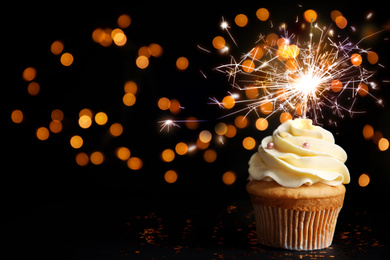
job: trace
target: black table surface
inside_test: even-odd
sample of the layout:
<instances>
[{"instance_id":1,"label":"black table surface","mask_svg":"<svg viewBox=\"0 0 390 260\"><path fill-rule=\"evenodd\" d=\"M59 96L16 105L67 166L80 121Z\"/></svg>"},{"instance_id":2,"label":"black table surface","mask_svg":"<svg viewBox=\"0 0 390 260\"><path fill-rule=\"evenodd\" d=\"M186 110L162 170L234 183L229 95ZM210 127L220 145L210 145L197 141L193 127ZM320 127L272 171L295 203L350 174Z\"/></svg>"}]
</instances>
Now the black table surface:
<instances>
[{"instance_id":1,"label":"black table surface","mask_svg":"<svg viewBox=\"0 0 390 260\"><path fill-rule=\"evenodd\" d=\"M345 205L339 216L333 243L329 248L312 251L291 251L262 246L257 243L253 210L249 199L229 200L202 197L194 198L158 197L109 200L59 200L52 202L30 202L30 207L22 208L15 206L9 208L12 212L2 221L1 232L6 242L2 244L16 260L28 256L48 257L52 259L388 259L390 251L389 226L386 224L390 216L386 210L376 211L371 208L360 208L355 205Z\"/></svg>"}]
</instances>

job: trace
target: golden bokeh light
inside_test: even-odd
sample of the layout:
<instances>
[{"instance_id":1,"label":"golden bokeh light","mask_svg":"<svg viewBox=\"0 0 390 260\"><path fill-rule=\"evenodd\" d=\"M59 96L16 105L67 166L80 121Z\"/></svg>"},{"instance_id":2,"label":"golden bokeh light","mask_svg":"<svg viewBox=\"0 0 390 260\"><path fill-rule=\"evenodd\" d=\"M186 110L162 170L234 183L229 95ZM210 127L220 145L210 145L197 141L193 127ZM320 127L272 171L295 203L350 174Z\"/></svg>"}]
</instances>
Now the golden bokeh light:
<instances>
[{"instance_id":1,"label":"golden bokeh light","mask_svg":"<svg viewBox=\"0 0 390 260\"><path fill-rule=\"evenodd\" d=\"M167 98L165 97L161 97L158 101L157 106L158 104L159 109L163 110L167 110L169 109L171 105L171 101Z\"/></svg>"},{"instance_id":2,"label":"golden bokeh light","mask_svg":"<svg viewBox=\"0 0 390 260\"><path fill-rule=\"evenodd\" d=\"M83 115L79 118L78 122L79 126L84 129L85 129L89 128L92 124L92 120L90 116L88 115Z\"/></svg>"},{"instance_id":3,"label":"golden bokeh light","mask_svg":"<svg viewBox=\"0 0 390 260\"><path fill-rule=\"evenodd\" d=\"M83 144L83 140L82 137L78 136L79 135L76 135L72 136L70 140L70 144L72 148L77 149L81 148Z\"/></svg>"},{"instance_id":4,"label":"golden bokeh light","mask_svg":"<svg viewBox=\"0 0 390 260\"><path fill-rule=\"evenodd\" d=\"M243 61L242 66L243 71L247 72L248 73L252 72L255 68L255 65L253 61L248 59L248 60Z\"/></svg>"},{"instance_id":5,"label":"golden bokeh light","mask_svg":"<svg viewBox=\"0 0 390 260\"><path fill-rule=\"evenodd\" d=\"M105 158L103 153L99 151L97 151L93 152L90 156L90 159L91 163L95 165L99 165L103 163Z\"/></svg>"},{"instance_id":6,"label":"golden bokeh light","mask_svg":"<svg viewBox=\"0 0 390 260\"><path fill-rule=\"evenodd\" d=\"M227 129L228 129L226 124L222 122L218 123L217 123L214 128L215 131L217 135L225 135L227 131Z\"/></svg>"},{"instance_id":7,"label":"golden bokeh light","mask_svg":"<svg viewBox=\"0 0 390 260\"><path fill-rule=\"evenodd\" d=\"M310 9L304 12L304 18L307 22L311 23L309 22L315 22L317 18L317 14L314 10Z\"/></svg>"},{"instance_id":8,"label":"golden bokeh light","mask_svg":"<svg viewBox=\"0 0 390 260\"><path fill-rule=\"evenodd\" d=\"M37 75L37 72L35 68L31 67L27 67L23 72L22 74L22 78L26 81L30 81L34 80Z\"/></svg>"},{"instance_id":9,"label":"golden bokeh light","mask_svg":"<svg viewBox=\"0 0 390 260\"><path fill-rule=\"evenodd\" d=\"M248 123L248 121L247 117L243 116L244 115L240 115L236 117L234 121L236 127L241 129L247 127Z\"/></svg>"},{"instance_id":10,"label":"golden bokeh light","mask_svg":"<svg viewBox=\"0 0 390 260\"><path fill-rule=\"evenodd\" d=\"M134 94L130 93L126 93L123 97L122 102L123 100L124 105L129 106L133 106L136 102L136 98Z\"/></svg>"},{"instance_id":11,"label":"golden bokeh light","mask_svg":"<svg viewBox=\"0 0 390 260\"><path fill-rule=\"evenodd\" d=\"M347 26L348 22L346 18L344 16L340 15L336 17L335 20L336 25L341 29L343 29Z\"/></svg>"},{"instance_id":12,"label":"golden bokeh light","mask_svg":"<svg viewBox=\"0 0 390 260\"><path fill-rule=\"evenodd\" d=\"M268 123L267 119L263 118L258 118L256 121L255 125L258 130L263 131L267 129L269 124Z\"/></svg>"},{"instance_id":13,"label":"golden bokeh light","mask_svg":"<svg viewBox=\"0 0 390 260\"><path fill-rule=\"evenodd\" d=\"M369 139L373 138L374 134L374 129L371 125L367 124L365 125L364 126L362 132L364 139L369 140Z\"/></svg>"},{"instance_id":14,"label":"golden bokeh light","mask_svg":"<svg viewBox=\"0 0 390 260\"><path fill-rule=\"evenodd\" d=\"M236 174L232 171L229 171L225 172L222 176L222 180L224 184L228 185L232 185L236 180Z\"/></svg>"},{"instance_id":15,"label":"golden bokeh light","mask_svg":"<svg viewBox=\"0 0 390 260\"><path fill-rule=\"evenodd\" d=\"M183 71L187 69L189 65L189 60L185 57L179 57L176 61L176 68L181 71Z\"/></svg>"},{"instance_id":16,"label":"golden bokeh light","mask_svg":"<svg viewBox=\"0 0 390 260\"><path fill-rule=\"evenodd\" d=\"M181 106L179 101L175 99L171 99L173 100L170 100L171 104L169 108L169 109L172 114L176 114L180 113L181 109Z\"/></svg>"},{"instance_id":17,"label":"golden bokeh light","mask_svg":"<svg viewBox=\"0 0 390 260\"><path fill-rule=\"evenodd\" d=\"M360 175L358 181L358 183L360 187L364 187L368 186L368 185L370 182L370 178L368 174L364 173Z\"/></svg>"},{"instance_id":18,"label":"golden bokeh light","mask_svg":"<svg viewBox=\"0 0 390 260\"><path fill-rule=\"evenodd\" d=\"M64 49L64 45L62 41L58 40L57 40L52 43L50 48L51 52L55 55L57 55L61 54Z\"/></svg>"},{"instance_id":19,"label":"golden bokeh light","mask_svg":"<svg viewBox=\"0 0 390 260\"><path fill-rule=\"evenodd\" d=\"M362 97L365 97L368 93L369 90L367 85L365 83L361 82L362 83L359 83L357 90L358 90L358 94Z\"/></svg>"},{"instance_id":20,"label":"golden bokeh light","mask_svg":"<svg viewBox=\"0 0 390 260\"><path fill-rule=\"evenodd\" d=\"M175 152L171 149L167 148L168 149L163 150L161 154L161 159L165 162L172 162L174 160L175 156Z\"/></svg>"},{"instance_id":21,"label":"golden bokeh light","mask_svg":"<svg viewBox=\"0 0 390 260\"><path fill-rule=\"evenodd\" d=\"M222 104L224 108L229 109L233 108L235 105L235 100L232 96L228 95L229 96L225 96L222 101Z\"/></svg>"},{"instance_id":22,"label":"golden bokeh light","mask_svg":"<svg viewBox=\"0 0 390 260\"><path fill-rule=\"evenodd\" d=\"M131 23L131 17L127 14L123 14L119 16L117 20L117 25L121 28L123 29L129 27Z\"/></svg>"},{"instance_id":23,"label":"golden bokeh light","mask_svg":"<svg viewBox=\"0 0 390 260\"><path fill-rule=\"evenodd\" d=\"M48 139L50 134L48 129L45 127L39 127L36 131L36 136L39 140L44 141Z\"/></svg>"},{"instance_id":24,"label":"golden bokeh light","mask_svg":"<svg viewBox=\"0 0 390 260\"><path fill-rule=\"evenodd\" d=\"M131 154L130 150L126 147L120 147L116 149L116 154L117 158L119 158L121 160L125 161L129 159L131 155Z\"/></svg>"},{"instance_id":25,"label":"golden bokeh light","mask_svg":"<svg viewBox=\"0 0 390 260\"><path fill-rule=\"evenodd\" d=\"M108 119L108 117L106 113L102 112L98 112L95 116L94 118L96 123L99 125L105 125L107 123Z\"/></svg>"},{"instance_id":26,"label":"golden bokeh light","mask_svg":"<svg viewBox=\"0 0 390 260\"><path fill-rule=\"evenodd\" d=\"M143 69L147 68L149 64L149 59L145 56L138 56L136 60L136 64L138 68Z\"/></svg>"},{"instance_id":27,"label":"golden bokeh light","mask_svg":"<svg viewBox=\"0 0 390 260\"><path fill-rule=\"evenodd\" d=\"M127 165L129 169L134 170L139 170L143 167L143 163L142 159L141 159L138 157L130 157L128 161L127 160Z\"/></svg>"},{"instance_id":28,"label":"golden bokeh light","mask_svg":"<svg viewBox=\"0 0 390 260\"><path fill-rule=\"evenodd\" d=\"M246 26L248 22L248 19L246 15L242 14L238 14L235 18L235 20L234 20L237 26L242 27Z\"/></svg>"},{"instance_id":29,"label":"golden bokeh light","mask_svg":"<svg viewBox=\"0 0 390 260\"><path fill-rule=\"evenodd\" d=\"M227 130L225 136L229 138L233 138L237 133L237 130L235 126L233 125L227 125Z\"/></svg>"},{"instance_id":30,"label":"golden bokeh light","mask_svg":"<svg viewBox=\"0 0 390 260\"><path fill-rule=\"evenodd\" d=\"M283 123L290 119L292 119L292 115L288 112L285 112L281 113L281 114L279 119L281 123Z\"/></svg>"},{"instance_id":31,"label":"golden bokeh light","mask_svg":"<svg viewBox=\"0 0 390 260\"><path fill-rule=\"evenodd\" d=\"M178 177L178 175L176 171L172 170L167 170L169 171L165 172L164 176L164 180L168 183L175 183L177 181Z\"/></svg>"},{"instance_id":32,"label":"golden bokeh light","mask_svg":"<svg viewBox=\"0 0 390 260\"><path fill-rule=\"evenodd\" d=\"M270 114L273 110L273 103L270 101L265 101L267 102L262 102L262 104L260 106L260 111L264 114Z\"/></svg>"},{"instance_id":33,"label":"golden bokeh light","mask_svg":"<svg viewBox=\"0 0 390 260\"><path fill-rule=\"evenodd\" d=\"M28 84L27 90L30 95L34 96L38 95L38 94L40 90L40 85L36 82L33 81Z\"/></svg>"},{"instance_id":34,"label":"golden bokeh light","mask_svg":"<svg viewBox=\"0 0 390 260\"><path fill-rule=\"evenodd\" d=\"M370 51L367 55L367 60L368 60L370 64L376 64L378 62L379 58L377 53L373 51Z\"/></svg>"},{"instance_id":35,"label":"golden bokeh light","mask_svg":"<svg viewBox=\"0 0 390 260\"><path fill-rule=\"evenodd\" d=\"M331 87L332 91L336 93L341 91L343 86L341 81L337 80L333 80L331 83Z\"/></svg>"},{"instance_id":36,"label":"golden bokeh light","mask_svg":"<svg viewBox=\"0 0 390 260\"><path fill-rule=\"evenodd\" d=\"M163 53L163 49L160 45L156 43L153 43L148 46L150 51L150 54L154 57L160 57Z\"/></svg>"},{"instance_id":37,"label":"golden bokeh light","mask_svg":"<svg viewBox=\"0 0 390 260\"><path fill-rule=\"evenodd\" d=\"M212 137L212 136L211 132L207 130L204 130L200 132L199 135L199 140L204 143L209 143L211 141Z\"/></svg>"},{"instance_id":38,"label":"golden bokeh light","mask_svg":"<svg viewBox=\"0 0 390 260\"><path fill-rule=\"evenodd\" d=\"M261 8L257 10L256 13L257 18L262 21L266 21L269 17L269 11L265 8Z\"/></svg>"},{"instance_id":39,"label":"golden bokeh light","mask_svg":"<svg viewBox=\"0 0 390 260\"><path fill-rule=\"evenodd\" d=\"M209 149L205 151L203 155L204 160L208 163L213 163L217 159L217 155L216 151L212 149Z\"/></svg>"},{"instance_id":40,"label":"golden bokeh light","mask_svg":"<svg viewBox=\"0 0 390 260\"><path fill-rule=\"evenodd\" d=\"M111 32L111 37L116 45L118 46L122 46L126 44L127 40L127 38L123 31L121 29L117 28Z\"/></svg>"},{"instance_id":41,"label":"golden bokeh light","mask_svg":"<svg viewBox=\"0 0 390 260\"><path fill-rule=\"evenodd\" d=\"M273 33L269 33L271 34L268 34L266 38L266 43L267 41L268 45L272 46L272 47L276 45L279 38L277 34Z\"/></svg>"},{"instance_id":42,"label":"golden bokeh light","mask_svg":"<svg viewBox=\"0 0 390 260\"><path fill-rule=\"evenodd\" d=\"M137 84L133 81L127 81L124 86L124 92L127 93L131 93L135 95L137 93L138 89L138 88Z\"/></svg>"},{"instance_id":43,"label":"golden bokeh light","mask_svg":"<svg viewBox=\"0 0 390 260\"><path fill-rule=\"evenodd\" d=\"M246 137L246 139L245 137L242 143L243 147L248 150L253 150L251 149L255 148L256 144L256 140L255 142L254 138L250 137Z\"/></svg>"},{"instance_id":44,"label":"golden bokeh light","mask_svg":"<svg viewBox=\"0 0 390 260\"><path fill-rule=\"evenodd\" d=\"M49 128L51 132L56 133L60 133L62 131L63 127L61 122L57 120L52 120L49 125Z\"/></svg>"},{"instance_id":45,"label":"golden bokeh light","mask_svg":"<svg viewBox=\"0 0 390 260\"><path fill-rule=\"evenodd\" d=\"M183 142L180 142L176 144L175 149L176 153L179 155L185 155L188 151L188 146L187 144Z\"/></svg>"},{"instance_id":46,"label":"golden bokeh light","mask_svg":"<svg viewBox=\"0 0 390 260\"><path fill-rule=\"evenodd\" d=\"M357 66L359 66L362 62L362 58L360 54L356 53L355 53L351 55L351 61L352 65Z\"/></svg>"},{"instance_id":47,"label":"golden bokeh light","mask_svg":"<svg viewBox=\"0 0 390 260\"><path fill-rule=\"evenodd\" d=\"M256 87L249 87L245 89L245 94L248 99L256 99L258 97L259 93L258 88Z\"/></svg>"},{"instance_id":48,"label":"golden bokeh light","mask_svg":"<svg viewBox=\"0 0 390 260\"><path fill-rule=\"evenodd\" d=\"M116 137L120 136L123 132L123 126L119 123L115 123L110 126L109 131L112 136Z\"/></svg>"},{"instance_id":49,"label":"golden bokeh light","mask_svg":"<svg viewBox=\"0 0 390 260\"><path fill-rule=\"evenodd\" d=\"M389 147L389 143L388 139L382 137L379 141L378 144L378 149L381 151L386 151Z\"/></svg>"},{"instance_id":50,"label":"golden bokeh light","mask_svg":"<svg viewBox=\"0 0 390 260\"><path fill-rule=\"evenodd\" d=\"M80 153L77 153L76 158L75 156L76 163L80 166L86 166L89 162L89 157L86 153L82 152L78 152Z\"/></svg>"},{"instance_id":51,"label":"golden bokeh light","mask_svg":"<svg viewBox=\"0 0 390 260\"><path fill-rule=\"evenodd\" d=\"M12 122L17 124L22 123L22 122L24 118L23 112L20 110L16 109L11 112L11 118Z\"/></svg>"},{"instance_id":52,"label":"golden bokeh light","mask_svg":"<svg viewBox=\"0 0 390 260\"><path fill-rule=\"evenodd\" d=\"M212 43L213 47L218 50L219 50L225 47L226 42L224 38L221 36L217 36L213 38Z\"/></svg>"},{"instance_id":53,"label":"golden bokeh light","mask_svg":"<svg viewBox=\"0 0 390 260\"><path fill-rule=\"evenodd\" d=\"M69 66L74 62L74 58L72 54L68 53L63 53L60 58L60 61L63 66Z\"/></svg>"}]
</instances>

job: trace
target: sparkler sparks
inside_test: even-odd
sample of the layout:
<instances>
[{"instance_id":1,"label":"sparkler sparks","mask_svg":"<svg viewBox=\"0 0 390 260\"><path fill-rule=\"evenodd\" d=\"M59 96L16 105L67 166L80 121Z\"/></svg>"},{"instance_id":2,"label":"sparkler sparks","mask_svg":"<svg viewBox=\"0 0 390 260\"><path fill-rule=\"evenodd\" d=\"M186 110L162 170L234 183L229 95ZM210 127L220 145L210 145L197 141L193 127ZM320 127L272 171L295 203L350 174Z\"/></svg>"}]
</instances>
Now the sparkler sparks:
<instances>
[{"instance_id":1,"label":"sparkler sparks","mask_svg":"<svg viewBox=\"0 0 390 260\"><path fill-rule=\"evenodd\" d=\"M272 33L267 36L260 35L257 45L237 60L232 55L230 63L218 66L216 70L225 74L234 89L244 92L250 90L258 92L253 99L233 100L237 110L229 115L239 112L247 111L246 115L253 111L260 118L259 110L268 117L277 112L282 112L289 118L300 116L305 118L307 112L313 120L318 123L320 118L324 118L324 108L330 109L335 116L344 117L346 113L351 116L364 111L355 111L356 100L358 96L364 97L368 95L376 101L378 105L382 105L383 100L376 97L370 92L369 85L373 91L376 87L376 83L371 80L375 72L362 67L362 56L371 52L360 47L360 43L371 35L365 37L355 44L350 41L348 37L340 41L340 35L334 40L335 33L331 26L322 30L318 24L312 24L317 15L314 11L310 10L314 14L310 24L311 28L307 39L298 38L295 34L288 34L285 23L279 27L283 36ZM220 107L225 103L214 98L209 98ZM378 63L375 59L371 64ZM223 19L222 25L227 22ZM231 33L227 31L230 38Z\"/></svg>"}]
</instances>

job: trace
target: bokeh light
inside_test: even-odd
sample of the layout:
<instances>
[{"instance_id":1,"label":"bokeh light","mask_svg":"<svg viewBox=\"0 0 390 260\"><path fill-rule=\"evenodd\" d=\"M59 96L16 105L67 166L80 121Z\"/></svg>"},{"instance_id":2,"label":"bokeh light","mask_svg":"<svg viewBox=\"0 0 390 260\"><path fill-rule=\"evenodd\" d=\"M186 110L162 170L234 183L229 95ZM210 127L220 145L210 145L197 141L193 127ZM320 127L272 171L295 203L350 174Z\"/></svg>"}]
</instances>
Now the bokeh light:
<instances>
[{"instance_id":1,"label":"bokeh light","mask_svg":"<svg viewBox=\"0 0 390 260\"><path fill-rule=\"evenodd\" d=\"M236 174L232 171L228 171L226 172L222 175L222 179L223 183L227 185L231 185L235 183L237 176L236 178Z\"/></svg>"},{"instance_id":2,"label":"bokeh light","mask_svg":"<svg viewBox=\"0 0 390 260\"><path fill-rule=\"evenodd\" d=\"M33 67L29 67L25 69L22 74L22 78L26 81L30 81L34 80L37 75L37 70Z\"/></svg>"},{"instance_id":3,"label":"bokeh light","mask_svg":"<svg viewBox=\"0 0 390 260\"><path fill-rule=\"evenodd\" d=\"M130 157L128 161L127 160L127 165L129 169L134 170L139 170L143 167L143 163L142 159L141 159L138 157Z\"/></svg>"},{"instance_id":4,"label":"bokeh light","mask_svg":"<svg viewBox=\"0 0 390 260\"><path fill-rule=\"evenodd\" d=\"M358 179L358 183L360 187L365 187L369 185L370 181L370 176L368 174L364 173L360 175Z\"/></svg>"},{"instance_id":5,"label":"bokeh light","mask_svg":"<svg viewBox=\"0 0 390 260\"><path fill-rule=\"evenodd\" d=\"M256 13L257 18L262 21L266 21L269 17L269 15L270 15L268 10L265 8L261 8L257 10Z\"/></svg>"},{"instance_id":6,"label":"bokeh light","mask_svg":"<svg viewBox=\"0 0 390 260\"><path fill-rule=\"evenodd\" d=\"M83 115L79 118L78 122L79 126L84 129L85 129L89 128L92 124L92 120L90 116L88 115Z\"/></svg>"},{"instance_id":7,"label":"bokeh light","mask_svg":"<svg viewBox=\"0 0 390 260\"><path fill-rule=\"evenodd\" d=\"M99 165L103 163L105 158L103 153L99 151L97 151L93 152L90 156L90 162L95 165Z\"/></svg>"},{"instance_id":8,"label":"bokeh light","mask_svg":"<svg viewBox=\"0 0 390 260\"><path fill-rule=\"evenodd\" d=\"M114 123L110 126L109 130L110 134L115 137L116 137L120 136L123 132L123 126L119 123Z\"/></svg>"},{"instance_id":9,"label":"bokeh light","mask_svg":"<svg viewBox=\"0 0 390 260\"><path fill-rule=\"evenodd\" d=\"M60 60L61 64L65 66L69 66L73 63L74 59L73 55L69 53L63 53L61 56Z\"/></svg>"},{"instance_id":10,"label":"bokeh light","mask_svg":"<svg viewBox=\"0 0 390 260\"><path fill-rule=\"evenodd\" d=\"M130 15L126 14L124 14L120 15L117 19L117 25L121 28L123 29L129 27L131 23L131 19Z\"/></svg>"},{"instance_id":11,"label":"bokeh light","mask_svg":"<svg viewBox=\"0 0 390 260\"><path fill-rule=\"evenodd\" d=\"M386 151L389 147L389 143L388 139L384 138L381 138L378 143L378 147L380 151Z\"/></svg>"},{"instance_id":12,"label":"bokeh light","mask_svg":"<svg viewBox=\"0 0 390 260\"><path fill-rule=\"evenodd\" d=\"M130 150L126 147L120 147L116 149L116 156L121 160L126 161L130 158L131 154Z\"/></svg>"},{"instance_id":13,"label":"bokeh light","mask_svg":"<svg viewBox=\"0 0 390 260\"><path fill-rule=\"evenodd\" d=\"M178 175L176 171L172 170L167 170L169 171L166 171L164 175L164 179L167 183L171 183L171 184L176 182L178 178Z\"/></svg>"},{"instance_id":14,"label":"bokeh light","mask_svg":"<svg viewBox=\"0 0 390 260\"><path fill-rule=\"evenodd\" d=\"M238 14L235 18L235 20L234 20L237 25L237 26L242 27L246 26L248 22L248 17L244 14Z\"/></svg>"},{"instance_id":15,"label":"bokeh light","mask_svg":"<svg viewBox=\"0 0 390 260\"><path fill-rule=\"evenodd\" d=\"M83 139L79 135L75 135L73 136L72 136L70 140L70 145L73 147L71 148L77 149L81 148L83 144Z\"/></svg>"},{"instance_id":16,"label":"bokeh light","mask_svg":"<svg viewBox=\"0 0 390 260\"><path fill-rule=\"evenodd\" d=\"M367 124L363 127L363 130L362 131L364 139L368 140L372 138L374 135L374 129L371 125Z\"/></svg>"},{"instance_id":17,"label":"bokeh light","mask_svg":"<svg viewBox=\"0 0 390 260\"><path fill-rule=\"evenodd\" d=\"M179 71L183 71L187 69L189 65L189 60L185 57L179 57L176 62L176 67Z\"/></svg>"},{"instance_id":18,"label":"bokeh light","mask_svg":"<svg viewBox=\"0 0 390 260\"><path fill-rule=\"evenodd\" d=\"M22 123L24 116L22 111L18 109L14 110L13 110L11 114L11 118L12 122L16 123L17 124Z\"/></svg>"},{"instance_id":19,"label":"bokeh light","mask_svg":"<svg viewBox=\"0 0 390 260\"><path fill-rule=\"evenodd\" d=\"M256 142L254 138L252 137L246 137L242 142L243 147L247 150L251 150L255 148L256 144Z\"/></svg>"},{"instance_id":20,"label":"bokeh light","mask_svg":"<svg viewBox=\"0 0 390 260\"><path fill-rule=\"evenodd\" d=\"M165 162L172 162L174 160L175 156L175 152L171 149L167 148L169 149L162 150L164 151L161 154L161 159Z\"/></svg>"},{"instance_id":21,"label":"bokeh light","mask_svg":"<svg viewBox=\"0 0 390 260\"><path fill-rule=\"evenodd\" d=\"M61 54L64 49L64 43L62 41L58 40L54 41L51 45L50 49L52 53L52 54L57 55Z\"/></svg>"},{"instance_id":22,"label":"bokeh light","mask_svg":"<svg viewBox=\"0 0 390 260\"><path fill-rule=\"evenodd\" d=\"M217 158L217 154L215 150L213 149L209 149L205 151L203 155L204 160L208 163L214 163Z\"/></svg>"},{"instance_id":23,"label":"bokeh light","mask_svg":"<svg viewBox=\"0 0 390 260\"><path fill-rule=\"evenodd\" d=\"M50 134L48 129L45 127L39 127L36 131L36 135L39 140L44 141L48 139Z\"/></svg>"}]
</instances>

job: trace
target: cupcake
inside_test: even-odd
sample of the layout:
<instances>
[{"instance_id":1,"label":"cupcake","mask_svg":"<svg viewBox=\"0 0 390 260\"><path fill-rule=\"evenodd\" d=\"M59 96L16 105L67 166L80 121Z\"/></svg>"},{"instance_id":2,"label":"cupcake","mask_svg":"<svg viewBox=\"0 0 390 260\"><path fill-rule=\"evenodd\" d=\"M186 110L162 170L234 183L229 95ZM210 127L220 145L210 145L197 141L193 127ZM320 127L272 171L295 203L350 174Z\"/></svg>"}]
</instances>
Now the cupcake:
<instances>
[{"instance_id":1,"label":"cupcake","mask_svg":"<svg viewBox=\"0 0 390 260\"><path fill-rule=\"evenodd\" d=\"M344 163L347 158L345 151L335 143L333 135L321 127L313 125L310 119L293 119L281 124L274 132L272 136L265 137L259 146L258 152L253 155L249 162L249 182L246 187L252 201L255 213L257 236L260 243L267 246L296 250L313 250L320 249L330 246L332 242L338 215L342 207L345 193L345 186L350 180L349 172Z\"/></svg>"}]
</instances>

